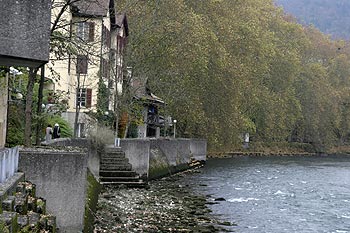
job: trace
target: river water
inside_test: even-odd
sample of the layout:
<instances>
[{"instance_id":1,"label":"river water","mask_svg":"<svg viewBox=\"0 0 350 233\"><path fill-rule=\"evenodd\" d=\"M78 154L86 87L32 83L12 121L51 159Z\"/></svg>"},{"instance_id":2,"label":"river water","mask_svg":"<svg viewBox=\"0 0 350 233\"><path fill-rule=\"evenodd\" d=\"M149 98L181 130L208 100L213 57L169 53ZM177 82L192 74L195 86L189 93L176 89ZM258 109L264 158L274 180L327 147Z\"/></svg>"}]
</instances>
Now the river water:
<instances>
[{"instance_id":1,"label":"river water","mask_svg":"<svg viewBox=\"0 0 350 233\"><path fill-rule=\"evenodd\" d=\"M200 173L196 174L189 181L198 192L215 198L222 197L226 200L210 206L214 214L222 220L233 222L238 225L230 227L233 232L256 233L270 232L275 233L288 232L309 233L313 232L342 233L350 232L350 156L317 156L313 157L271 157L261 158L251 157L224 159L210 159Z\"/></svg>"}]
</instances>

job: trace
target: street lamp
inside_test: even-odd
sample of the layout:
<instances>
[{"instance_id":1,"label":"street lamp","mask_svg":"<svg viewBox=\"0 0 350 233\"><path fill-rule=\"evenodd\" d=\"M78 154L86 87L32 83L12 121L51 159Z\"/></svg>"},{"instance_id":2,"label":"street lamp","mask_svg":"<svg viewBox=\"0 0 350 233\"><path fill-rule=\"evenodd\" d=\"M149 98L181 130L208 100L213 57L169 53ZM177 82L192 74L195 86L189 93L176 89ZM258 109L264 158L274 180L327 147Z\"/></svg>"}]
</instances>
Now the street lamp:
<instances>
[{"instance_id":1,"label":"street lamp","mask_svg":"<svg viewBox=\"0 0 350 233\"><path fill-rule=\"evenodd\" d=\"M22 100L23 98L23 94L19 92L17 92L15 96L16 98L16 100Z\"/></svg>"},{"instance_id":2,"label":"street lamp","mask_svg":"<svg viewBox=\"0 0 350 233\"><path fill-rule=\"evenodd\" d=\"M8 102L22 101L21 100L23 99L23 95L19 90L11 88L8 88Z\"/></svg>"},{"instance_id":3,"label":"street lamp","mask_svg":"<svg viewBox=\"0 0 350 233\"><path fill-rule=\"evenodd\" d=\"M173 122L174 126L173 130L174 128L174 132L173 135L175 139L176 137L176 126L177 120L174 119Z\"/></svg>"}]
</instances>

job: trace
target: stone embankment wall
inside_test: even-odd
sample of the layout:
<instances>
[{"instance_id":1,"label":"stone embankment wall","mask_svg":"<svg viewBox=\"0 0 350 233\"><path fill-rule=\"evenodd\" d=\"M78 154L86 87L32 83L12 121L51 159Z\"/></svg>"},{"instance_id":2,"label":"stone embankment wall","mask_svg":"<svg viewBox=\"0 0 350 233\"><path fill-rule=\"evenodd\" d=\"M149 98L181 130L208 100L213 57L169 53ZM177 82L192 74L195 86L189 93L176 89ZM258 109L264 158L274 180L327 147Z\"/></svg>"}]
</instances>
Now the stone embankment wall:
<instances>
[{"instance_id":1,"label":"stone embankment wall","mask_svg":"<svg viewBox=\"0 0 350 233\"><path fill-rule=\"evenodd\" d=\"M152 179L180 171L188 168L192 160L206 161L206 152L207 144L206 140L196 139L122 139L120 145L133 168L138 174L145 178Z\"/></svg>"}]
</instances>

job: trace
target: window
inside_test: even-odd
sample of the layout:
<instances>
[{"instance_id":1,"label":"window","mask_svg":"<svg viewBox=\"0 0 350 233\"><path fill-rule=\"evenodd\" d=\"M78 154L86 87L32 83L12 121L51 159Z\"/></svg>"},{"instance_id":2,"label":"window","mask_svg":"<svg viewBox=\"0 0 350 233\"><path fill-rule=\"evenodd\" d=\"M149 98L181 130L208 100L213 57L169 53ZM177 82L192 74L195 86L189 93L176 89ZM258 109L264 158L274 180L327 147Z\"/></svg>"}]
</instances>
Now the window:
<instances>
[{"instance_id":1,"label":"window","mask_svg":"<svg viewBox=\"0 0 350 233\"><path fill-rule=\"evenodd\" d=\"M78 22L77 25L77 38L78 38L84 41L89 42L93 42L94 40L94 36L95 26L94 22Z\"/></svg>"},{"instance_id":2,"label":"window","mask_svg":"<svg viewBox=\"0 0 350 233\"><path fill-rule=\"evenodd\" d=\"M88 64L88 57L85 55L78 55L77 58L77 65L76 70L77 74L87 74Z\"/></svg>"},{"instance_id":3,"label":"window","mask_svg":"<svg viewBox=\"0 0 350 233\"><path fill-rule=\"evenodd\" d=\"M84 107L89 108L91 107L92 93L92 89L88 88L80 88L77 92L77 98L76 96L77 105L81 106L79 107Z\"/></svg>"}]
</instances>

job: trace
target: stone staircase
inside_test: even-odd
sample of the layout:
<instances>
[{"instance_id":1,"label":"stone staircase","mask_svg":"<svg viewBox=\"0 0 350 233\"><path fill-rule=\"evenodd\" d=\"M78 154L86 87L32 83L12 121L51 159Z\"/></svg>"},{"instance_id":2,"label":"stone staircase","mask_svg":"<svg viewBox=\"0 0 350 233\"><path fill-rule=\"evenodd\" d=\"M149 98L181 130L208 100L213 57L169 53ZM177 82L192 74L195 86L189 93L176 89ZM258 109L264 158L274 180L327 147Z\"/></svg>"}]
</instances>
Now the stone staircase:
<instances>
[{"instance_id":1,"label":"stone staircase","mask_svg":"<svg viewBox=\"0 0 350 233\"><path fill-rule=\"evenodd\" d=\"M45 232L56 233L56 220L55 216L50 215L46 214L46 199L36 197L35 192L35 185L27 181L18 183L15 191L10 195L4 196L1 201L0 216L0 232L7 232L11 233L24 232Z\"/></svg>"},{"instance_id":2,"label":"stone staircase","mask_svg":"<svg viewBox=\"0 0 350 233\"><path fill-rule=\"evenodd\" d=\"M147 186L147 183L143 181L137 173L132 170L132 166L129 162L121 148L105 148L105 153L102 154L100 164L100 169L99 173L100 177L100 183L104 185L112 185L132 187L142 188Z\"/></svg>"}]
</instances>

